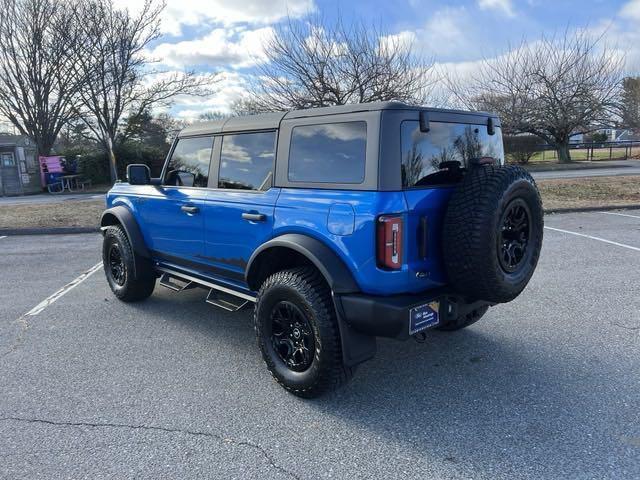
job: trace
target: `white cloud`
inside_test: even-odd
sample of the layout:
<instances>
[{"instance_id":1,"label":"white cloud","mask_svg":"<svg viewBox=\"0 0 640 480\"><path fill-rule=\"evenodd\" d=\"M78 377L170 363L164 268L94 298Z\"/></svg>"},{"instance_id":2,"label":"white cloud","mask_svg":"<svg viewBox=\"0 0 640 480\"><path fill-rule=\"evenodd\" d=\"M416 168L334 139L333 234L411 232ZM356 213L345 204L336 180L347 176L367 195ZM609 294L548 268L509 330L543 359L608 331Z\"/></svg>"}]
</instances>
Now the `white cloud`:
<instances>
[{"instance_id":1,"label":"white cloud","mask_svg":"<svg viewBox=\"0 0 640 480\"><path fill-rule=\"evenodd\" d=\"M201 113L215 111L225 113L230 113L232 104L246 95L246 87L248 82L249 76L233 72L222 73L222 80L214 85L215 93L207 97L181 96L177 97L174 105L171 110L178 117L184 120L191 121L196 121Z\"/></svg>"},{"instance_id":2,"label":"white cloud","mask_svg":"<svg viewBox=\"0 0 640 480\"><path fill-rule=\"evenodd\" d=\"M634 20L640 20L640 0L631 0L622 7L619 14L621 17Z\"/></svg>"},{"instance_id":3,"label":"white cloud","mask_svg":"<svg viewBox=\"0 0 640 480\"><path fill-rule=\"evenodd\" d=\"M149 57L153 58L165 65L175 68L181 68L195 66L243 68L260 63L266 60L263 45L273 34L273 30L270 26L254 30L232 29L215 29L202 38L174 43L163 43L158 45L149 52Z\"/></svg>"},{"instance_id":4,"label":"white cloud","mask_svg":"<svg viewBox=\"0 0 640 480\"><path fill-rule=\"evenodd\" d=\"M496 10L502 13L507 16L511 17L515 16L514 9L511 0L478 0L478 5L481 9L486 10Z\"/></svg>"},{"instance_id":5,"label":"white cloud","mask_svg":"<svg viewBox=\"0 0 640 480\"><path fill-rule=\"evenodd\" d=\"M403 31L389 37L398 41L411 42L418 51L436 57L441 60L466 59L477 56L479 44L470 42L476 31L476 24L465 7L445 7L436 11L423 26L413 31Z\"/></svg>"},{"instance_id":6,"label":"white cloud","mask_svg":"<svg viewBox=\"0 0 640 480\"><path fill-rule=\"evenodd\" d=\"M416 32L410 31L401 31L403 32L380 37L380 44L382 48L387 48L392 49L396 47L402 48L403 50L407 50L412 47L418 43L418 37Z\"/></svg>"},{"instance_id":7,"label":"white cloud","mask_svg":"<svg viewBox=\"0 0 640 480\"><path fill-rule=\"evenodd\" d=\"M162 32L178 36L182 34L184 26L194 26L212 24L222 24L226 26L245 23L264 25L273 23L288 17L299 18L316 10L314 0L205 0L167 0L165 9L162 14ZM114 0L115 5L120 8L127 8L134 12L139 11L144 4L144 0Z\"/></svg>"}]
</instances>

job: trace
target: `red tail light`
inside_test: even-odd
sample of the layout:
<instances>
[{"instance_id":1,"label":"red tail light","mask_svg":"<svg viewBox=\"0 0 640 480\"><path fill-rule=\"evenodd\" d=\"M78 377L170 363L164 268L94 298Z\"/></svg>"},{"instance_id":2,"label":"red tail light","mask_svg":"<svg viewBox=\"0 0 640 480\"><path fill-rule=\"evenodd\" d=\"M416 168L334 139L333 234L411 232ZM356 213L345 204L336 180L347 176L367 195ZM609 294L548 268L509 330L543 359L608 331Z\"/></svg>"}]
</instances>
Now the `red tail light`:
<instances>
[{"instance_id":1,"label":"red tail light","mask_svg":"<svg viewBox=\"0 0 640 480\"><path fill-rule=\"evenodd\" d=\"M403 227L402 217L398 216L385 215L378 218L377 227L377 260L378 266L382 268L395 270L401 268L403 261L402 243Z\"/></svg>"}]
</instances>

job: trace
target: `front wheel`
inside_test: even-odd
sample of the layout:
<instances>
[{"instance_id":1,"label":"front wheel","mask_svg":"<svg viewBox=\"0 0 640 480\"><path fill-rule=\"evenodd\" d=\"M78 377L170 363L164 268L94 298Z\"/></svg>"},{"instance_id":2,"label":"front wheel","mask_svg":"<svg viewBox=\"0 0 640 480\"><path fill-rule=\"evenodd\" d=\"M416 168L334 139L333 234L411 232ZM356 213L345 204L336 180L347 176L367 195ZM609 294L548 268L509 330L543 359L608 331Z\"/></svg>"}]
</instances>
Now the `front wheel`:
<instances>
[{"instance_id":1,"label":"front wheel","mask_svg":"<svg viewBox=\"0 0 640 480\"><path fill-rule=\"evenodd\" d=\"M136 255L133 250L126 234L120 226L114 225L106 228L104 235L102 256L104 269L108 284L116 297L125 302L131 302L143 300L150 296L154 290L156 278L150 263L140 258L136 269Z\"/></svg>"},{"instance_id":2,"label":"front wheel","mask_svg":"<svg viewBox=\"0 0 640 480\"><path fill-rule=\"evenodd\" d=\"M257 298L254 316L254 323L258 344L268 369L278 383L293 394L307 398L315 397L338 387L350 378L352 371L343 365L339 330L330 291L323 278L314 268L302 267L276 273L269 277L261 287Z\"/></svg>"}]
</instances>

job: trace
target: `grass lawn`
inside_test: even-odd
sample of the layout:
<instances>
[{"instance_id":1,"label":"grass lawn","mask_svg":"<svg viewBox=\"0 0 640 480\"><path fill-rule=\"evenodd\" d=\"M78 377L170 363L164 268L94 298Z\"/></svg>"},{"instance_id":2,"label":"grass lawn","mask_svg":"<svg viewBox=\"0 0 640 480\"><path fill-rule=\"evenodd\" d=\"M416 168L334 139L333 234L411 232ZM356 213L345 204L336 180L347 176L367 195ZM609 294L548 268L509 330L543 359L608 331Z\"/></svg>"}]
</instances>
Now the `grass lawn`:
<instances>
[{"instance_id":1,"label":"grass lawn","mask_svg":"<svg viewBox=\"0 0 640 480\"><path fill-rule=\"evenodd\" d=\"M592 158L590 156L590 151L586 149L570 149L571 159L575 161L592 159L594 161L611 160L618 160L625 159L625 153L629 153L629 150L623 147L619 148L611 148L594 149ZM547 150L549 151L535 153L529 163L539 163L556 162L558 161L557 152L554 150ZM629 158L640 158L640 146L634 146L630 152L631 154Z\"/></svg>"},{"instance_id":2,"label":"grass lawn","mask_svg":"<svg viewBox=\"0 0 640 480\"><path fill-rule=\"evenodd\" d=\"M536 181L542 196L544 208L549 209L585 207L593 207L640 204L640 176L618 176L616 177L602 177L567 179L552 179Z\"/></svg>"},{"instance_id":3,"label":"grass lawn","mask_svg":"<svg viewBox=\"0 0 640 480\"><path fill-rule=\"evenodd\" d=\"M51 227L99 227L100 217L105 208L104 200L89 200L69 201L47 204L17 204L0 206L0 228L28 228Z\"/></svg>"}]
</instances>

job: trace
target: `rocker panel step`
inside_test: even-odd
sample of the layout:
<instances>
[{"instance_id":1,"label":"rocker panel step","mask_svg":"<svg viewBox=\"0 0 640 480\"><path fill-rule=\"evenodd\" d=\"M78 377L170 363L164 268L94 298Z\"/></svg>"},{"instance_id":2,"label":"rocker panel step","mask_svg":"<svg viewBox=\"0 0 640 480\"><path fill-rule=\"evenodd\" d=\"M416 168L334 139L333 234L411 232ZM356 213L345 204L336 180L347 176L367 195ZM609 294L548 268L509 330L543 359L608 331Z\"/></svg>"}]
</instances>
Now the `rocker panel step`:
<instances>
[{"instance_id":1,"label":"rocker panel step","mask_svg":"<svg viewBox=\"0 0 640 480\"><path fill-rule=\"evenodd\" d=\"M206 302L213 305L228 311L233 312L237 311L243 307L248 304L248 300L243 299L236 296L212 289L211 289L206 299Z\"/></svg>"},{"instance_id":2,"label":"rocker panel step","mask_svg":"<svg viewBox=\"0 0 640 480\"><path fill-rule=\"evenodd\" d=\"M161 277L159 283L163 286L174 291L179 292L185 290L194 288L197 286L194 282L190 280L186 280L181 278L165 272Z\"/></svg>"},{"instance_id":3,"label":"rocker panel step","mask_svg":"<svg viewBox=\"0 0 640 480\"><path fill-rule=\"evenodd\" d=\"M237 291L229 287L217 284L211 281L204 280L163 266L156 268L161 274L161 283L168 288L175 289L162 283L162 279L166 275L171 278L179 280L183 282L188 282L192 284L189 288L193 288L199 286L214 290L232 297L237 297L237 300L232 303L237 303L240 301L246 301L255 303L256 299L255 295L251 295Z\"/></svg>"}]
</instances>

